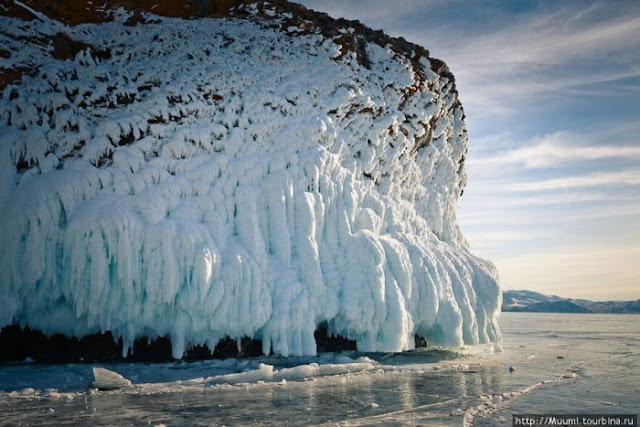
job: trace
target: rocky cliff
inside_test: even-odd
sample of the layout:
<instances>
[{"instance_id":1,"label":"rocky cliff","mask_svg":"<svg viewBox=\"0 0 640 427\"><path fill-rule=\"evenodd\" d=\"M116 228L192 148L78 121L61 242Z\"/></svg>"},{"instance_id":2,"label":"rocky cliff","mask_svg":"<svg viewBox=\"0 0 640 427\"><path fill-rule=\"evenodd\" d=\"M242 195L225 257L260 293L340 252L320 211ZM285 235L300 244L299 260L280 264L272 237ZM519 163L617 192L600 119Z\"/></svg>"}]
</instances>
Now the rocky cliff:
<instances>
[{"instance_id":1,"label":"rocky cliff","mask_svg":"<svg viewBox=\"0 0 640 427\"><path fill-rule=\"evenodd\" d=\"M85 2L1 1L0 36L0 326L22 324L46 332L78 337L108 331L123 342L124 355L137 337L169 338L175 358L194 345L214 346L223 339L261 339L263 352L285 355L315 354L317 327L355 341L362 351L401 351L413 348L416 333L437 344L456 345L500 341L496 318L501 298L493 265L470 254L456 222L455 207L465 185L466 131L454 79L444 62L430 57L426 49L349 21L332 18L283 1L107 1L98 6Z\"/></svg>"}]
</instances>

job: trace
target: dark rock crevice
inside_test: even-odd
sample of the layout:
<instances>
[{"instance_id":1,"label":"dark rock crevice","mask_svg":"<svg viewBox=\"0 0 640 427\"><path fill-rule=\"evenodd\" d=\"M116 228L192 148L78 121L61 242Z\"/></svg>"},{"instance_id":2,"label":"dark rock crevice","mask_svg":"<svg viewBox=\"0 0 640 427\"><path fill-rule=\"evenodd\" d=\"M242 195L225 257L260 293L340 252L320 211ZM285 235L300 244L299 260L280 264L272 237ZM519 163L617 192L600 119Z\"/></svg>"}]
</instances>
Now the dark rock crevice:
<instances>
[{"instance_id":1,"label":"dark rock crevice","mask_svg":"<svg viewBox=\"0 0 640 427\"><path fill-rule=\"evenodd\" d=\"M136 339L128 355L123 357L123 344L121 340L116 340L111 332L97 333L78 338L57 334L48 336L38 330L13 324L0 329L0 362L22 362L30 359L38 363L95 363L118 362L147 362L154 363L174 361L171 351L171 341L164 336L155 339L143 338ZM237 340L228 337L218 342L213 352L205 345L192 347L187 350L181 360L190 361L216 359L258 357L262 355L262 340L247 337ZM314 334L318 352L357 351L355 341L329 332L326 322L319 325ZM427 340L420 336L415 335L415 348L427 347Z\"/></svg>"}]
</instances>

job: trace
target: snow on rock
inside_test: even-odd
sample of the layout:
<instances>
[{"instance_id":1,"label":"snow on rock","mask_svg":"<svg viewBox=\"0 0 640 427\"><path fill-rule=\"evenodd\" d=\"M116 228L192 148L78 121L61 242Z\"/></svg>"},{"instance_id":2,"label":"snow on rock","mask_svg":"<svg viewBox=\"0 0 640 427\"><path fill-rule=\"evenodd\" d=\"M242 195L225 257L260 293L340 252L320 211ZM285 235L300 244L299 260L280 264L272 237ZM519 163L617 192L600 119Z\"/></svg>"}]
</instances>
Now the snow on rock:
<instances>
[{"instance_id":1,"label":"snow on rock","mask_svg":"<svg viewBox=\"0 0 640 427\"><path fill-rule=\"evenodd\" d=\"M207 344L211 348L225 336L262 338L264 352L285 355L312 355L317 351L313 333L319 323L328 322L329 332L356 340L359 350L396 352L413 348L416 333L434 343L453 346L500 341L496 318L501 297L493 265L471 254L456 222L455 207L465 184L466 131L452 76L438 60L404 54L390 38L359 39L355 49L345 41L344 31L333 37L318 29L290 29L291 14L258 13L254 4L239 18L185 20L153 16L145 25L127 26L116 15L113 22L68 26L42 18L31 22L0 16L0 40L10 54L0 56L2 68L29 66L35 71L3 89L0 114L0 327L17 322L46 332L79 336L107 330L123 340L126 353L136 337L170 336L176 358L192 345ZM90 46L68 59L53 58L50 47L24 39L62 33L82 46Z\"/></svg>"}]
</instances>

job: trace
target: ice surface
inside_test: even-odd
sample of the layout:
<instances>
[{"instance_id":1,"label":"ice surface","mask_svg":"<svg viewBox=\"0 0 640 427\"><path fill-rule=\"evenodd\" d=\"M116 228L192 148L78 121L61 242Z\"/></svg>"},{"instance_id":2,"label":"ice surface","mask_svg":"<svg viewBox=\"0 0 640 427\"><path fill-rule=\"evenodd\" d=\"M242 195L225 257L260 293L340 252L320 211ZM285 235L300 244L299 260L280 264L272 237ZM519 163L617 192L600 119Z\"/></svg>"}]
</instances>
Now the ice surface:
<instances>
[{"instance_id":1,"label":"ice surface","mask_svg":"<svg viewBox=\"0 0 640 427\"><path fill-rule=\"evenodd\" d=\"M319 323L328 322L328 331L356 340L359 350L394 352L412 349L416 332L433 343L452 346L500 341L496 318L501 298L493 265L471 254L457 224L454 210L467 178L463 168L467 136L451 78L430 71L427 60L412 62L388 47L366 44L370 68L361 65L354 54L318 34L289 34L275 27L242 20L165 20L132 28L115 22L67 27L48 21L23 22L0 16L0 40L13 54L0 62L6 68L28 65L38 73L4 89L0 108L0 327L17 322L46 332L79 335L108 330L123 340L126 353L136 337L169 336L177 359L191 345L205 344L212 348L222 337L263 339L264 353L311 356L317 351L313 333ZM109 59L100 59L88 48L69 61L52 59L49 47L22 42L21 37L60 32L111 53Z\"/></svg>"},{"instance_id":2,"label":"ice surface","mask_svg":"<svg viewBox=\"0 0 640 427\"><path fill-rule=\"evenodd\" d=\"M361 357L355 360L344 357L343 360L334 360L340 363L332 363L320 360L312 363L305 363L290 367L277 368L273 365L266 363L259 363L255 369L249 369L242 372L237 372L162 383L137 384L136 387L142 390L156 390L175 387L203 387L227 384L254 384L262 382L282 382L311 379L321 377L347 375L357 373L372 372L376 370L382 370L381 364L366 357ZM102 368L94 368L95 379L94 384L99 383L96 369L100 369L101 378L120 378L128 382L117 382L118 388L131 387L131 382L115 372ZM103 375L106 371L110 375Z\"/></svg>"},{"instance_id":3,"label":"ice surface","mask_svg":"<svg viewBox=\"0 0 640 427\"><path fill-rule=\"evenodd\" d=\"M569 408L578 413L638 413L640 407L640 324L635 315L505 313L500 320L505 336L505 352L495 354L488 344L452 350L418 350L400 353L368 353L365 360L359 352L323 353L316 356L291 357L267 356L245 359L210 360L190 363L180 361L160 364L122 363L101 365L132 380L133 386L113 391L103 392L88 388L93 376L89 364L9 364L0 368L0 414L5 424L146 424L183 425L201 421L218 425L242 425L260 423L306 425L414 425L461 426L466 421L479 426L512 425L512 414L535 413L561 413ZM273 366L273 372L318 372L308 368L371 363L372 370L311 376L298 381L294 377L270 379L256 375L261 364ZM256 381L231 384L219 381L227 375L251 373ZM517 368L513 374L508 371L514 364Z\"/></svg>"}]
</instances>

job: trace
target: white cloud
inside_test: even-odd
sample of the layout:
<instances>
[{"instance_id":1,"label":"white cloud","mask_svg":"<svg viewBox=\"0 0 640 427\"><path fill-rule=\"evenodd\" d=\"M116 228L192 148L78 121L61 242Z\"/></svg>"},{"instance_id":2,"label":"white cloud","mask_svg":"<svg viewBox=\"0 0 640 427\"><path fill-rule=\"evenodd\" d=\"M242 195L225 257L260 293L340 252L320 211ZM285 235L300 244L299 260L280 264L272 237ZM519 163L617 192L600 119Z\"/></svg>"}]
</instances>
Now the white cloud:
<instances>
[{"instance_id":1,"label":"white cloud","mask_svg":"<svg viewBox=\"0 0 640 427\"><path fill-rule=\"evenodd\" d=\"M505 231L477 232L470 232L465 235L470 242L482 242L484 246L488 243L522 241L534 240L549 237L551 233L545 232L534 232L511 230Z\"/></svg>"},{"instance_id":2,"label":"white cloud","mask_svg":"<svg viewBox=\"0 0 640 427\"><path fill-rule=\"evenodd\" d=\"M634 205L615 207L609 207L605 205L599 209L586 211L573 216L573 219L577 221L581 221L602 218L609 218L613 220L617 217L625 216L638 217L640 214L640 207L639 203Z\"/></svg>"},{"instance_id":3,"label":"white cloud","mask_svg":"<svg viewBox=\"0 0 640 427\"><path fill-rule=\"evenodd\" d=\"M487 186L489 191L506 192L531 192L563 189L568 190L575 188L612 186L640 185L640 169L634 170L627 170L616 172L599 172L577 176L570 176L554 178L536 181L508 183L494 183Z\"/></svg>"},{"instance_id":4,"label":"white cloud","mask_svg":"<svg viewBox=\"0 0 640 427\"><path fill-rule=\"evenodd\" d=\"M578 203L593 202L599 202L612 201L621 202L638 201L640 197L636 195L625 194L621 194L617 192L587 191L575 192L559 194L548 194L514 198L503 199L498 203L503 207L511 207L543 205L569 205Z\"/></svg>"},{"instance_id":5,"label":"white cloud","mask_svg":"<svg viewBox=\"0 0 640 427\"><path fill-rule=\"evenodd\" d=\"M517 148L498 152L489 156L476 157L469 162L475 167L489 167L508 166L533 168L557 166L584 160L621 159L635 158L640 159L640 145L616 145L610 144L588 145L583 143L585 136L572 132L562 131L540 137L536 137L528 143L523 144Z\"/></svg>"},{"instance_id":6,"label":"white cloud","mask_svg":"<svg viewBox=\"0 0 640 427\"><path fill-rule=\"evenodd\" d=\"M565 21L575 14L575 10L568 9L549 16L535 16L523 22L516 22L512 25L492 34L479 38L460 54L471 58L477 63L491 64L477 49L481 44L486 50L496 53L502 64L510 64L516 67L535 67L539 65L567 63L578 58L597 58L592 55L606 51L636 48L635 36L640 26L640 16L622 16L593 24L576 22L570 26Z\"/></svg>"},{"instance_id":7,"label":"white cloud","mask_svg":"<svg viewBox=\"0 0 640 427\"><path fill-rule=\"evenodd\" d=\"M479 33L458 35L446 33L450 37L441 41L435 52L447 62L456 76L463 103L475 117L486 117L495 114L508 114L520 101L540 105L541 97L562 98L568 93L587 91L597 95L623 96L640 90L639 83L632 81L640 76L640 50L637 43L637 36L640 32L640 7L623 14L622 8L618 16L598 20L581 18L573 19L581 13L583 7L579 4L552 14L543 10L514 21L509 25L496 28L488 28ZM586 14L591 16L600 12L604 6L596 5ZM622 84L628 89L622 92L611 88ZM429 44L428 33L419 40L425 44Z\"/></svg>"},{"instance_id":8,"label":"white cloud","mask_svg":"<svg viewBox=\"0 0 640 427\"><path fill-rule=\"evenodd\" d=\"M468 241L481 242L476 236L484 237L493 235L495 230L502 228L507 228L513 231L497 232L500 236L508 236L510 232L515 236L527 236L531 239L536 234L519 231L533 226L548 229L555 227L561 227L591 220L609 219L613 221L620 217L628 217L632 219L640 217L640 204L631 204L622 206L602 204L598 207L587 209L574 208L570 209L557 208L552 214L548 212L519 210L505 210L504 206L498 205L491 209L477 210L473 212L458 214L460 223L468 236L472 236ZM509 239L497 239L505 242Z\"/></svg>"}]
</instances>

